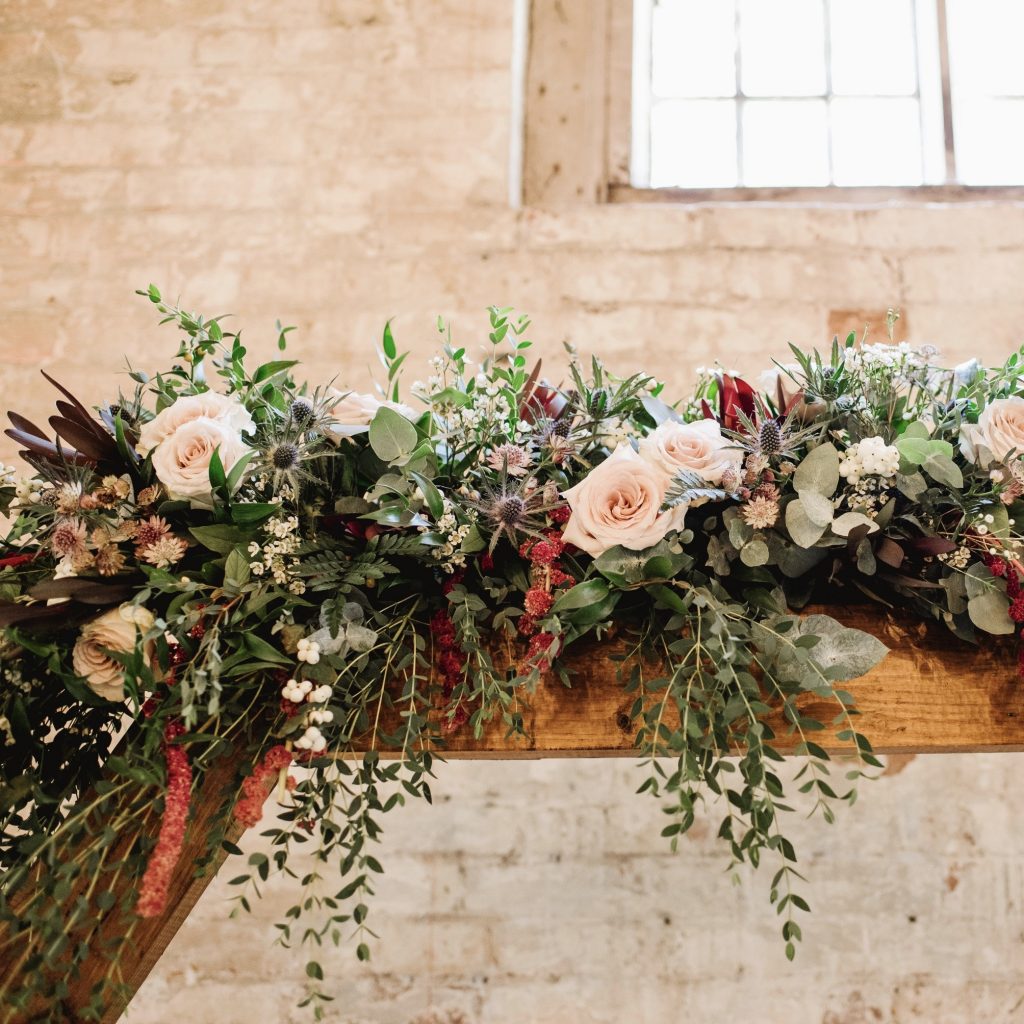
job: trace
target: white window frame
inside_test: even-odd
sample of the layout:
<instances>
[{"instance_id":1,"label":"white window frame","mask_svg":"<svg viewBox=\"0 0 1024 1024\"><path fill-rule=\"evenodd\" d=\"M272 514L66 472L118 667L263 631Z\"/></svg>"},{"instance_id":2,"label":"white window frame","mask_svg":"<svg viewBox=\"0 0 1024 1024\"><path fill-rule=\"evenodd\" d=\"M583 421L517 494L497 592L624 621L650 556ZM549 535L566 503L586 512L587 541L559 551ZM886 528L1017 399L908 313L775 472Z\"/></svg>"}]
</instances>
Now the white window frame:
<instances>
[{"instance_id":1,"label":"white window frame","mask_svg":"<svg viewBox=\"0 0 1024 1024\"><path fill-rule=\"evenodd\" d=\"M936 14L930 29L939 36L938 69L922 50L922 75L941 91L942 124L928 127L933 135L941 130L941 160L930 184L902 186L798 186L792 187L654 188L637 186L643 175L633 173L637 147L643 144L633 129L643 122L636 117L635 103L643 101L640 86L648 93L650 45L638 51L635 32L644 30L634 17L634 0L589 0L570 4L560 0L516 0L528 7L521 73L513 79L522 83L522 123L512 129L522 133L513 140L512 159L522 173L511 172L513 205L540 206L610 202L664 202L693 204L762 202L869 206L894 202L915 203L1024 200L1024 186L961 185L955 182L955 155L944 0L917 0L918 7L931 7ZM918 41L929 28L927 13L918 20ZM649 9L650 0L635 0Z\"/></svg>"}]
</instances>

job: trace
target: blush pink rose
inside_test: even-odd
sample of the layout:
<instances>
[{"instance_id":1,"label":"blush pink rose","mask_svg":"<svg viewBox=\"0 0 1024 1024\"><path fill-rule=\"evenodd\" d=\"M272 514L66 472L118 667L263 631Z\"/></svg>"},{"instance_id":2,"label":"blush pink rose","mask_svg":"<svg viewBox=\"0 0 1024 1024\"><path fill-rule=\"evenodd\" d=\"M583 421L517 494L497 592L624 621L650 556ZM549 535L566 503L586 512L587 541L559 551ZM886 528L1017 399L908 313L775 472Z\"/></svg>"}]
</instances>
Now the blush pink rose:
<instances>
[{"instance_id":1,"label":"blush pink rose","mask_svg":"<svg viewBox=\"0 0 1024 1024\"><path fill-rule=\"evenodd\" d=\"M723 436L718 422L712 418L689 423L666 421L640 442L640 453L643 458L670 476L680 471L690 471L699 474L702 479L714 485L719 485L726 469L738 470L742 462L743 453L734 442Z\"/></svg>"},{"instance_id":2,"label":"blush pink rose","mask_svg":"<svg viewBox=\"0 0 1024 1024\"><path fill-rule=\"evenodd\" d=\"M572 513L563 534L564 540L575 545L594 557L617 545L639 551L655 545L671 531L682 529L686 508L682 505L665 512L661 509L671 477L655 464L642 458L628 445L620 445L607 460L596 467L578 484L564 493Z\"/></svg>"},{"instance_id":3,"label":"blush pink rose","mask_svg":"<svg viewBox=\"0 0 1024 1024\"><path fill-rule=\"evenodd\" d=\"M221 422L237 434L254 432L255 425L248 411L239 401L212 391L199 394L182 396L141 427L138 448L143 455L147 455L182 426L193 420L201 418Z\"/></svg>"},{"instance_id":4,"label":"blush pink rose","mask_svg":"<svg viewBox=\"0 0 1024 1024\"><path fill-rule=\"evenodd\" d=\"M202 417L187 421L162 440L152 453L152 464L157 477L172 499L191 501L196 507L211 507L212 493L209 472L213 453L217 451L226 474L230 473L235 464L252 450L242 440L238 431L224 421Z\"/></svg>"},{"instance_id":5,"label":"blush pink rose","mask_svg":"<svg viewBox=\"0 0 1024 1024\"><path fill-rule=\"evenodd\" d=\"M993 460L1002 461L1013 451L1017 457L1024 455L1024 398L1014 396L994 400L987 405L979 416L977 424L962 424L960 446L965 458L985 467Z\"/></svg>"},{"instance_id":6,"label":"blush pink rose","mask_svg":"<svg viewBox=\"0 0 1024 1024\"><path fill-rule=\"evenodd\" d=\"M328 393L333 402L328 408L333 422L326 424L325 429L335 440L365 432L377 411L383 407L388 407L408 419L413 420L417 417L415 410L401 403L380 400L372 395L354 392L341 392L331 388Z\"/></svg>"}]
</instances>

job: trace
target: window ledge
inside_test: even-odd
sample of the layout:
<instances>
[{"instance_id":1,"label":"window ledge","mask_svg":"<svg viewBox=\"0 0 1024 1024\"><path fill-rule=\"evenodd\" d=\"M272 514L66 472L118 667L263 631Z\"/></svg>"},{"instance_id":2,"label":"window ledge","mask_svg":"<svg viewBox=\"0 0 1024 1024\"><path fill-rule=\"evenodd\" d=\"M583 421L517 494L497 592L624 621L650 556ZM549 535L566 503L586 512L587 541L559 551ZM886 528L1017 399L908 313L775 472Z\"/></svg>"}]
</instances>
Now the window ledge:
<instances>
[{"instance_id":1,"label":"window ledge","mask_svg":"<svg viewBox=\"0 0 1024 1024\"><path fill-rule=\"evenodd\" d=\"M824 187L710 188L638 188L627 185L611 184L608 190L608 201L615 203L663 203L695 206L756 203L804 206L863 206L987 203L1024 203L1024 186L969 186L953 185L931 186Z\"/></svg>"}]
</instances>

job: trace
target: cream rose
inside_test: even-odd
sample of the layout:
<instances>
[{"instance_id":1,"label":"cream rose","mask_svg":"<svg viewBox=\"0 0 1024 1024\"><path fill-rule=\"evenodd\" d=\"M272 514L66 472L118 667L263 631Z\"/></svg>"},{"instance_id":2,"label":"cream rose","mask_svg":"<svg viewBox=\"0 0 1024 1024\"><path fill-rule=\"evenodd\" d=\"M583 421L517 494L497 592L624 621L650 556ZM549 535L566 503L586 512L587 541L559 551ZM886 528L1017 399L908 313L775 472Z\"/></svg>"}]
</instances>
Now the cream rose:
<instances>
[{"instance_id":1,"label":"cream rose","mask_svg":"<svg viewBox=\"0 0 1024 1024\"><path fill-rule=\"evenodd\" d=\"M218 451L225 472L229 473L234 465L251 450L242 440L239 432L225 421L202 417L186 421L161 441L152 454L152 462L155 473L171 498L191 501L194 506L210 507L212 503L209 469L214 452Z\"/></svg>"},{"instance_id":2,"label":"cream rose","mask_svg":"<svg viewBox=\"0 0 1024 1024\"><path fill-rule=\"evenodd\" d=\"M1014 396L995 400L988 404L979 416L977 425L963 424L961 428L960 447L965 458L986 468L992 461L1004 461L1012 450L1017 457L1024 455L1024 398Z\"/></svg>"},{"instance_id":3,"label":"cream rose","mask_svg":"<svg viewBox=\"0 0 1024 1024\"><path fill-rule=\"evenodd\" d=\"M243 432L254 433L255 425L247 409L236 400L212 391L199 394L181 396L170 406L163 410L141 427L138 448L143 455L147 455L155 448L188 422L201 418L221 422L234 433L239 435Z\"/></svg>"},{"instance_id":4,"label":"cream rose","mask_svg":"<svg viewBox=\"0 0 1024 1024\"><path fill-rule=\"evenodd\" d=\"M93 691L109 701L123 700L124 667L105 652L110 651L126 653L134 650L138 634L149 629L154 621L154 616L146 608L126 603L85 624L73 649L72 661L75 672L82 677ZM152 657L151 648L146 655Z\"/></svg>"},{"instance_id":5,"label":"cream rose","mask_svg":"<svg viewBox=\"0 0 1024 1024\"><path fill-rule=\"evenodd\" d=\"M666 421L640 442L640 456L670 476L680 471L696 472L707 482L718 486L726 469L738 470L742 462L743 453L734 443L722 435L719 423L711 418L690 423Z\"/></svg>"},{"instance_id":6,"label":"cream rose","mask_svg":"<svg viewBox=\"0 0 1024 1024\"><path fill-rule=\"evenodd\" d=\"M658 466L642 458L628 445L620 445L607 460L596 467L578 484L564 493L572 513L563 535L564 539L595 557L617 545L633 550L644 550L662 540L669 531L681 529L686 511L685 505L662 513L661 508L671 477Z\"/></svg>"},{"instance_id":7,"label":"cream rose","mask_svg":"<svg viewBox=\"0 0 1024 1024\"><path fill-rule=\"evenodd\" d=\"M325 429L336 439L353 436L366 431L378 410L383 407L388 407L410 420L415 419L417 414L413 409L401 403L380 400L372 395L354 392L340 392L332 388L328 393L333 402L329 409L333 422L327 424Z\"/></svg>"}]
</instances>

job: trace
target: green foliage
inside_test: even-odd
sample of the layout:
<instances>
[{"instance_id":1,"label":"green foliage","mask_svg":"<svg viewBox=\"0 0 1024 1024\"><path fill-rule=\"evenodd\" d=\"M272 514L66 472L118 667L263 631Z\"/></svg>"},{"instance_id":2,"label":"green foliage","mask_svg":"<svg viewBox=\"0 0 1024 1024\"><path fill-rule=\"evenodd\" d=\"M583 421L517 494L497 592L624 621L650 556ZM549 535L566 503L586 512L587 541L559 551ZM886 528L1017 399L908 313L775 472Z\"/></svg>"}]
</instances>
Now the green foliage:
<instances>
[{"instance_id":1,"label":"green foliage","mask_svg":"<svg viewBox=\"0 0 1024 1024\"><path fill-rule=\"evenodd\" d=\"M0 863L0 919L15 961L0 985L5 1005L60 1004L75 966L98 954L111 965L83 1016L96 1017L119 987L117 944L132 941L135 897L159 834L169 782L168 742L184 749L194 778L192 801L218 801L196 865L200 871L221 849L242 862L231 880L235 914L246 914L273 876L293 881L297 896L276 927L280 944L306 948L306 1006L321 1016L328 1001L322 948L348 942L361 962L371 957L371 910L383 816L412 798L431 800L431 777L452 730L528 744L531 698L539 685L576 686L573 655L583 637L602 643L617 664L647 791L663 803L672 848L704 813L718 814L718 833L734 867L776 862L769 890L790 960L803 936L795 916L810 910L785 823L800 808L831 822L840 803L854 803L857 782L879 766L844 685L876 667L887 652L878 640L821 614L794 613L835 586L942 621L961 638L1014 633L1018 622L1022 466L1015 451L993 453L972 437L996 403L1024 392L1024 364L1018 354L994 371L936 369L918 349L835 341L824 354L795 351L772 392L762 396L727 374L705 371L690 398L669 405L662 384L641 373L618 378L595 357L585 366L572 350L566 388L550 384L530 356L529 319L493 306L479 363L439 320L441 352L403 405L404 361L389 320L379 346L385 378L355 424L334 419L340 392L295 380L296 361L280 358L251 367L246 347L224 320L178 309L153 286L141 293L180 334L172 365L153 376L132 369L134 389L91 416L63 387L61 428L95 456L69 460L24 417L11 417L29 449L33 479L0 473L0 511L12 518L0 555ZM239 423L236 446L218 443L199 477L210 489L192 500L161 484L142 439L167 408L215 389ZM626 444L654 465L652 493L619 481L590 540L563 497ZM78 674L72 651L102 614L137 625L125 649L106 649L114 683ZM246 855L225 834L256 783L273 793L276 809L266 851ZM647 439L653 429L698 431L704 455L668 471ZM787 749L804 760L792 794L777 767ZM304 768L290 786L287 767L263 768L269 751ZM296 878L291 852L312 850L312 869ZM851 762L839 774L826 749L844 744ZM634 514L643 529L611 534L605 533ZM859 465L855 446L864 441L879 459ZM133 720L111 755L110 742L126 714ZM279 350L291 329L275 324ZM105 914L117 927L98 933Z\"/></svg>"}]
</instances>

